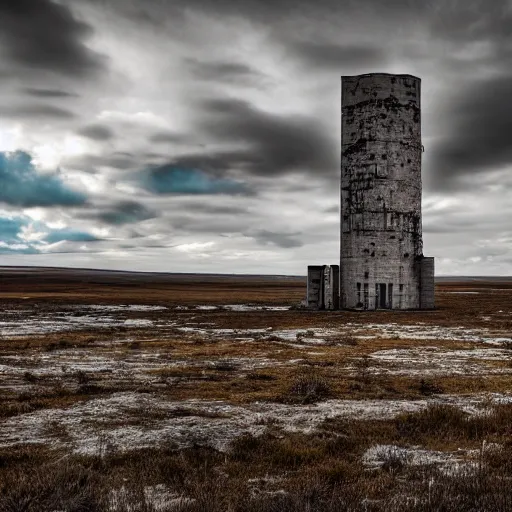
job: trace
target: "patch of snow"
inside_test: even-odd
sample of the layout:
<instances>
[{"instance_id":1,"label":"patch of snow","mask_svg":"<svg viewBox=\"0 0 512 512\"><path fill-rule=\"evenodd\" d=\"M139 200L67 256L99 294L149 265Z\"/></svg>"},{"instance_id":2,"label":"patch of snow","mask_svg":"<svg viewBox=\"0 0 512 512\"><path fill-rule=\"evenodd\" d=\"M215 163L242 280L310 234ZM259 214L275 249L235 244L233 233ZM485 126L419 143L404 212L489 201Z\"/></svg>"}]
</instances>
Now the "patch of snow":
<instances>
[{"instance_id":1,"label":"patch of snow","mask_svg":"<svg viewBox=\"0 0 512 512\"><path fill-rule=\"evenodd\" d=\"M439 464L443 465L461 462L461 458L452 453L422 449L418 446L408 447L401 447L394 445L383 445L379 444L373 446L366 450L362 457L363 464L373 467L380 467L389 462L395 461L401 464L415 466L422 465Z\"/></svg>"},{"instance_id":2,"label":"patch of snow","mask_svg":"<svg viewBox=\"0 0 512 512\"><path fill-rule=\"evenodd\" d=\"M344 326L345 329L349 328L356 338L359 338L358 332L365 331L365 336L368 336L367 331L375 331L372 333L386 339L402 338L401 339L441 340L464 341L470 342L497 343L512 341L512 338L504 337L498 338L490 335L493 334L489 328L477 329L468 329L462 326L452 327L444 327L440 326L419 324L411 325L405 325L396 323L384 324L359 324L349 323Z\"/></svg>"},{"instance_id":3,"label":"patch of snow","mask_svg":"<svg viewBox=\"0 0 512 512\"><path fill-rule=\"evenodd\" d=\"M243 329L221 328L202 328L190 326L185 326L181 327L178 327L175 329L181 332L198 334L202 335L206 337L212 336L213 337L223 337L231 335L235 335L258 334L268 333L268 329L266 328Z\"/></svg>"},{"instance_id":4,"label":"patch of snow","mask_svg":"<svg viewBox=\"0 0 512 512\"><path fill-rule=\"evenodd\" d=\"M444 350L437 347L418 347L414 348L381 350L370 354L370 358L377 360L382 364L377 368L371 368L372 373L384 373L394 375L413 375L417 374L440 375L466 375L504 373L512 372L512 368L500 368L485 364L486 361L510 361L512 355L510 351L505 349L480 349L456 350Z\"/></svg>"},{"instance_id":5,"label":"patch of snow","mask_svg":"<svg viewBox=\"0 0 512 512\"><path fill-rule=\"evenodd\" d=\"M270 306L262 305L240 304L228 304L221 306L225 309L231 311L245 312L252 311L285 311L289 310L292 306Z\"/></svg>"},{"instance_id":6,"label":"patch of snow","mask_svg":"<svg viewBox=\"0 0 512 512\"><path fill-rule=\"evenodd\" d=\"M411 400L330 400L316 404L302 405L257 402L243 405L235 405L220 401L195 400L169 401L155 394L128 392L120 392L105 398L97 398L82 402L65 409L48 409L22 414L0 421L0 446L40 443L67 447L78 453L100 453L107 445L113 450L126 450L157 445L161 443L173 443L178 447L201 444L225 451L232 440L245 433L261 435L269 421L288 431L313 432L326 418L357 419L382 419L391 418L401 413L418 411L434 403L455 405L472 414L481 413L482 408L492 403L512 401L512 395L485 395L471 396L441 395L431 399ZM55 439L48 427L55 421L68 433L64 439ZM124 418L137 419L140 424L123 421Z\"/></svg>"},{"instance_id":7,"label":"patch of snow","mask_svg":"<svg viewBox=\"0 0 512 512\"><path fill-rule=\"evenodd\" d=\"M153 325L153 321L148 319L126 319L123 323L124 326L130 326L137 327L148 326Z\"/></svg>"},{"instance_id":8,"label":"patch of snow","mask_svg":"<svg viewBox=\"0 0 512 512\"><path fill-rule=\"evenodd\" d=\"M73 308L78 309L89 309L103 311L110 311L114 312L121 311L150 311L167 310L168 308L164 306L147 305L131 304L118 304L114 305L81 305L73 306Z\"/></svg>"},{"instance_id":9,"label":"patch of snow","mask_svg":"<svg viewBox=\"0 0 512 512\"><path fill-rule=\"evenodd\" d=\"M119 318L109 315L93 315L89 314L75 315L62 312L41 314L35 310L26 312L15 320L0 321L0 336L6 338L12 338L23 337L29 335L53 333L90 329L99 329L117 326L137 327L153 325L153 321L146 319L127 319Z\"/></svg>"},{"instance_id":10,"label":"patch of snow","mask_svg":"<svg viewBox=\"0 0 512 512\"><path fill-rule=\"evenodd\" d=\"M453 294L478 294L482 292L477 291L442 291L438 293Z\"/></svg>"}]
</instances>

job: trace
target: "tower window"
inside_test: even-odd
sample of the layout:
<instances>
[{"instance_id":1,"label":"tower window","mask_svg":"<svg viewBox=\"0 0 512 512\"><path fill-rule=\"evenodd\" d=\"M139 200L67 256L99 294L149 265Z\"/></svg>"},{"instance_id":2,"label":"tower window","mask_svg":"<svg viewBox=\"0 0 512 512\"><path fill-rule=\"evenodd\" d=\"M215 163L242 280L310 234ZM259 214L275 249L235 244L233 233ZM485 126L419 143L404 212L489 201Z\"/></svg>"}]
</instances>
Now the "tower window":
<instances>
[{"instance_id":1,"label":"tower window","mask_svg":"<svg viewBox=\"0 0 512 512\"><path fill-rule=\"evenodd\" d=\"M369 273L367 270L364 274L364 278L367 279L369 278Z\"/></svg>"}]
</instances>

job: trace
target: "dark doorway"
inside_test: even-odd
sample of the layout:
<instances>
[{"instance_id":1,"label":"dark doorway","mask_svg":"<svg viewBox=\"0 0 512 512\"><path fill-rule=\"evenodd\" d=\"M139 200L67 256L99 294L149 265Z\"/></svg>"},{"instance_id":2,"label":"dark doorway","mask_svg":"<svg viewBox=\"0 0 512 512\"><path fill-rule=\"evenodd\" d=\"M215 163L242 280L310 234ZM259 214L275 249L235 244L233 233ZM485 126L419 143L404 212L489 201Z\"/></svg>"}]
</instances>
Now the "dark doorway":
<instances>
[{"instance_id":1,"label":"dark doorway","mask_svg":"<svg viewBox=\"0 0 512 512\"><path fill-rule=\"evenodd\" d=\"M386 309L387 306L386 301L386 284L384 283L380 283L379 286L379 308L384 309Z\"/></svg>"}]
</instances>

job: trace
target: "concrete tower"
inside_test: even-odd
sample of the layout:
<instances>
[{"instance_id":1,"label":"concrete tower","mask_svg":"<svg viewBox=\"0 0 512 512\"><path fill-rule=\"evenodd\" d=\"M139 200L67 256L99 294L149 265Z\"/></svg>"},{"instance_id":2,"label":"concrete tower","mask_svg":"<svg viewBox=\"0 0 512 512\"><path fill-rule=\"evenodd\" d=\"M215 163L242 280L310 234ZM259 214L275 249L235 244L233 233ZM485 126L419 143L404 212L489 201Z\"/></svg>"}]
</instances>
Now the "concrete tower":
<instances>
[{"instance_id":1,"label":"concrete tower","mask_svg":"<svg viewBox=\"0 0 512 512\"><path fill-rule=\"evenodd\" d=\"M421 211L421 169L422 149L421 140L420 79L410 75L395 75L383 73L374 73L342 77L341 230L340 273L340 308L381 309L428 309L434 307L434 259L423 257Z\"/></svg>"}]
</instances>

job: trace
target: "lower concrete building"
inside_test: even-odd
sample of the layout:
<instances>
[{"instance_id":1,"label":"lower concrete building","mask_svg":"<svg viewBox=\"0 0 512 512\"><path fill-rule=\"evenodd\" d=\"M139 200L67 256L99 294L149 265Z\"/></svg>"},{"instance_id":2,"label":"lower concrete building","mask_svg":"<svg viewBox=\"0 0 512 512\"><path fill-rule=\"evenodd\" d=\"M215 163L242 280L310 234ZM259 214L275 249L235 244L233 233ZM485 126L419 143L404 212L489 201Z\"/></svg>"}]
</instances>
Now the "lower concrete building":
<instances>
[{"instance_id":1,"label":"lower concrete building","mask_svg":"<svg viewBox=\"0 0 512 512\"><path fill-rule=\"evenodd\" d=\"M308 266L306 306L311 309L326 310L335 310L339 309L339 265L317 265L315 266Z\"/></svg>"}]
</instances>

